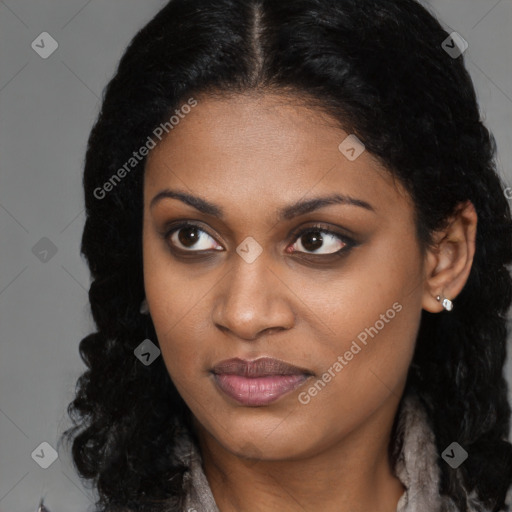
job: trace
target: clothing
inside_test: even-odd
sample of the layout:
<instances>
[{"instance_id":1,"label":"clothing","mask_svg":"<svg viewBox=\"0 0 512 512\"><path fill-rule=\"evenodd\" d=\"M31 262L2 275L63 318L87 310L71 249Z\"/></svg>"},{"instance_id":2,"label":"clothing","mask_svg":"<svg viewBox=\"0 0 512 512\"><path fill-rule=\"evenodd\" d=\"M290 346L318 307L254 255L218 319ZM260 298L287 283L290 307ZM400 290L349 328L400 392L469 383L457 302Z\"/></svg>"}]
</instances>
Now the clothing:
<instances>
[{"instance_id":1,"label":"clothing","mask_svg":"<svg viewBox=\"0 0 512 512\"><path fill-rule=\"evenodd\" d=\"M439 493L440 470L436 461L438 457L434 434L427 421L427 414L417 396L410 391L404 398L399 414L397 428L397 439L402 441L394 472L406 489L398 502L396 512L459 512L452 499ZM187 495L183 512L220 512L216 504L202 467L202 460L200 454L192 441L189 439L181 445L177 454L189 468L184 477L184 485ZM474 492L467 495L469 512L491 512L484 508ZM512 487L507 496L507 505L512 501ZM439 463L446 464L442 458Z\"/></svg>"}]
</instances>

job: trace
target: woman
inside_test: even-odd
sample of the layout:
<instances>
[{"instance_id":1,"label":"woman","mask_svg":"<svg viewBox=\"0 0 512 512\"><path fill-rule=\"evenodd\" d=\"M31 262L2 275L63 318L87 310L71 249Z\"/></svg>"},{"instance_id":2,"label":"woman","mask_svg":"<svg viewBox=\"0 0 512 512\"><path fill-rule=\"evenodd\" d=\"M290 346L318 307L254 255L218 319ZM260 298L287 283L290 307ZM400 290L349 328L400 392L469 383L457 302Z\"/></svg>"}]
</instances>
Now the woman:
<instances>
[{"instance_id":1,"label":"woman","mask_svg":"<svg viewBox=\"0 0 512 512\"><path fill-rule=\"evenodd\" d=\"M87 217L81 246L93 276L89 297L97 331L83 339L79 349L88 369L81 378L70 411L76 425L68 432L78 472L97 485L99 510L209 511L506 511L512 474L512 452L508 439L510 411L503 371L506 347L506 315L511 299L511 278L506 267L512 260L511 215L494 163L495 141L482 122L457 35L451 35L416 1L298 0L172 0L133 39L107 89L100 115L89 139L84 178Z\"/></svg>"}]
</instances>

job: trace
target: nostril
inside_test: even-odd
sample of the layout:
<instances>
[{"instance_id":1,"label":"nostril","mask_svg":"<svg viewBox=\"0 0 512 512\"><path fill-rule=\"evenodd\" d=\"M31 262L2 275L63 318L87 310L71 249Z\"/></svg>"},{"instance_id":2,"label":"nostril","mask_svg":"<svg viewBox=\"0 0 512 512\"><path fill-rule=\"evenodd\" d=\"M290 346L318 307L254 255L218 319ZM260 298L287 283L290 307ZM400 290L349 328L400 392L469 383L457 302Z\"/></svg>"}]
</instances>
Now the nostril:
<instances>
[{"instance_id":1,"label":"nostril","mask_svg":"<svg viewBox=\"0 0 512 512\"><path fill-rule=\"evenodd\" d=\"M276 332L278 332L284 329L285 328L279 327L276 327L272 328L268 328L263 331L264 333L269 334Z\"/></svg>"}]
</instances>

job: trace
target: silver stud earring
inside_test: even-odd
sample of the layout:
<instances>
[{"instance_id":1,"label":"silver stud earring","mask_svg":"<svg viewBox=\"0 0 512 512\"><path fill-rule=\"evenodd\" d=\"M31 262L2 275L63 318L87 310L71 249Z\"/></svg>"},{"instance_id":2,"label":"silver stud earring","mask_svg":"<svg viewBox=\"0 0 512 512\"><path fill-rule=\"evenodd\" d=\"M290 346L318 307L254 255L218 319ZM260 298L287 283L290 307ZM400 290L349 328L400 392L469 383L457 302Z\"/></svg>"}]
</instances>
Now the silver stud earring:
<instances>
[{"instance_id":1,"label":"silver stud earring","mask_svg":"<svg viewBox=\"0 0 512 512\"><path fill-rule=\"evenodd\" d=\"M447 311L451 311L453 308L453 302L445 297L437 296L436 299L437 301L442 302L442 304L443 308Z\"/></svg>"},{"instance_id":2,"label":"silver stud earring","mask_svg":"<svg viewBox=\"0 0 512 512\"><path fill-rule=\"evenodd\" d=\"M141 303L140 308L139 310L141 314L148 314L149 312L148 304L146 299L145 297Z\"/></svg>"}]
</instances>

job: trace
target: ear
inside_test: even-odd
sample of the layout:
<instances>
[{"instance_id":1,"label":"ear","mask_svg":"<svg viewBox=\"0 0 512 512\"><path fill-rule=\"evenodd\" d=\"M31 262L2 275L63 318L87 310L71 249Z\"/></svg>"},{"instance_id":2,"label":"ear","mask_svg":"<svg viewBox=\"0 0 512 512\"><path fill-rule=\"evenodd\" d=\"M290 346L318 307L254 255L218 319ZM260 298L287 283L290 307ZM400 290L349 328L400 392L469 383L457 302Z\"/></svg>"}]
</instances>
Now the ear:
<instances>
[{"instance_id":1,"label":"ear","mask_svg":"<svg viewBox=\"0 0 512 512\"><path fill-rule=\"evenodd\" d=\"M435 298L439 296L452 300L461 292L469 276L474 257L477 223L477 213L471 201L467 201L458 206L457 210L448 221L447 226L443 229L434 233L433 238L433 246L427 249L425 257L425 272L424 289L422 305L423 309L433 313L443 311L443 305Z\"/></svg>"}]
</instances>

